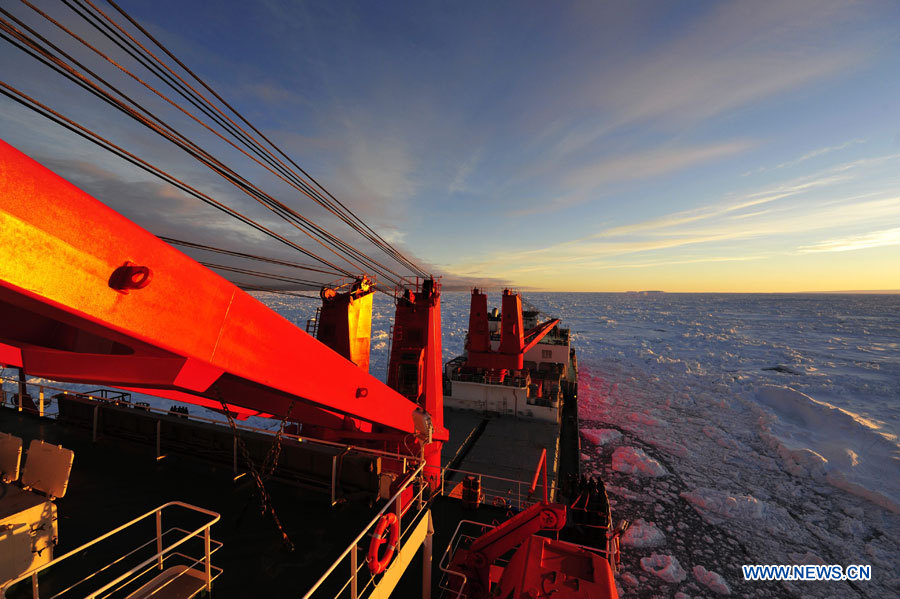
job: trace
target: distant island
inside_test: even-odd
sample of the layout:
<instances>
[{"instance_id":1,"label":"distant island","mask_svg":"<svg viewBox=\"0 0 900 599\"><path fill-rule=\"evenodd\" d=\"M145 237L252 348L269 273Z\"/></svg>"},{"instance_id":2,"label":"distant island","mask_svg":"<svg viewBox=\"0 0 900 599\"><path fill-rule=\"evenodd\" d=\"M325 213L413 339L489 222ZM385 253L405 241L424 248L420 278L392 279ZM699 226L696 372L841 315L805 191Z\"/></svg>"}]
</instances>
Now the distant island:
<instances>
[{"instance_id":1,"label":"distant island","mask_svg":"<svg viewBox=\"0 0 900 599\"><path fill-rule=\"evenodd\" d=\"M643 291L625 291L626 295L635 295L645 297L653 297L662 295L666 292L659 290L645 290Z\"/></svg>"}]
</instances>

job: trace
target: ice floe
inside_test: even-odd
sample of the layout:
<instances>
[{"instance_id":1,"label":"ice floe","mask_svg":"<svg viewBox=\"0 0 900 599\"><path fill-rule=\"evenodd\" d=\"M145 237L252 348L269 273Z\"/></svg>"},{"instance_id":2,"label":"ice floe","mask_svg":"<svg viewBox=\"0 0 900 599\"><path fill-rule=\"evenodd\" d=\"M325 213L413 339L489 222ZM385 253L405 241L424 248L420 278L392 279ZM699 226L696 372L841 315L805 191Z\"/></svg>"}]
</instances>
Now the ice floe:
<instances>
[{"instance_id":1,"label":"ice floe","mask_svg":"<svg viewBox=\"0 0 900 599\"><path fill-rule=\"evenodd\" d=\"M626 546L640 548L647 548L659 546L665 544L665 536L663 532L655 526L653 522L648 522L641 518L639 518L632 523L622 537L622 543Z\"/></svg>"},{"instance_id":2,"label":"ice floe","mask_svg":"<svg viewBox=\"0 0 900 599\"><path fill-rule=\"evenodd\" d=\"M649 456L641 449L628 446L617 447L612 456L612 469L623 473L636 474L641 476L658 477L666 476L668 472L658 461Z\"/></svg>"},{"instance_id":3,"label":"ice floe","mask_svg":"<svg viewBox=\"0 0 900 599\"><path fill-rule=\"evenodd\" d=\"M728 595L732 594L730 588L725 581L722 576L715 572L709 571L701 565L693 566L692 572L695 578L704 586L705 586L717 594Z\"/></svg>"},{"instance_id":4,"label":"ice floe","mask_svg":"<svg viewBox=\"0 0 900 599\"><path fill-rule=\"evenodd\" d=\"M650 557L640 559L641 567L644 571L652 574L669 583L682 582L686 577L686 573L676 558L670 555L653 553Z\"/></svg>"},{"instance_id":5,"label":"ice floe","mask_svg":"<svg viewBox=\"0 0 900 599\"><path fill-rule=\"evenodd\" d=\"M595 445L605 445L621 438L621 432L615 429L604 428L596 429L583 428L581 431L582 436L591 443Z\"/></svg>"}]
</instances>

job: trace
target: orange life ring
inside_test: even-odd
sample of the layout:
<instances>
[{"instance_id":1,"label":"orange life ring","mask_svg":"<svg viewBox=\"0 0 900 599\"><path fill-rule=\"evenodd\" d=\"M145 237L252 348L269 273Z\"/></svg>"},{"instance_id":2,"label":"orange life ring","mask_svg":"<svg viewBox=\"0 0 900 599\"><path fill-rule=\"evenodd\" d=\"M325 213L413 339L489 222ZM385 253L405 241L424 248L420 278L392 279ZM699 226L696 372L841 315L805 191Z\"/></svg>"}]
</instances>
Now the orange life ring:
<instances>
[{"instance_id":1,"label":"orange life ring","mask_svg":"<svg viewBox=\"0 0 900 599\"><path fill-rule=\"evenodd\" d=\"M384 572L391 560L398 543L399 537L399 522L395 513L391 512L383 515L376 526L375 530L373 534L367 556L367 561L370 572L374 575ZM387 549L383 556L379 559L378 554L380 548L385 542L389 543ZM390 527L389 536L386 540L384 533Z\"/></svg>"}]
</instances>

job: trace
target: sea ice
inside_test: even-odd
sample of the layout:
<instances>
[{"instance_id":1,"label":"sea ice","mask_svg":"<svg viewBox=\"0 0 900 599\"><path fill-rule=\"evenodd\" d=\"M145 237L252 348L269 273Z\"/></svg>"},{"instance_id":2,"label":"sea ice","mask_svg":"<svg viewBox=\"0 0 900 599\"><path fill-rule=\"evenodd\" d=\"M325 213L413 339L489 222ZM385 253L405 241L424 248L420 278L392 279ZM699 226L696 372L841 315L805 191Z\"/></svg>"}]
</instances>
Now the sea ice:
<instances>
[{"instance_id":1,"label":"sea ice","mask_svg":"<svg viewBox=\"0 0 900 599\"><path fill-rule=\"evenodd\" d=\"M603 428L598 429L582 429L581 433L584 438L595 445L605 445L621 438L621 432L615 429Z\"/></svg>"},{"instance_id":2,"label":"sea ice","mask_svg":"<svg viewBox=\"0 0 900 599\"><path fill-rule=\"evenodd\" d=\"M705 488L699 488L691 492L682 492L680 496L688 501L702 514L712 521L722 519L759 520L767 516L767 504L752 496L734 495L713 489Z\"/></svg>"},{"instance_id":3,"label":"sea ice","mask_svg":"<svg viewBox=\"0 0 900 599\"><path fill-rule=\"evenodd\" d=\"M702 584L717 594L730 595L731 591L724 579L718 573L706 570L702 565L693 566L692 572L695 578Z\"/></svg>"},{"instance_id":4,"label":"sea ice","mask_svg":"<svg viewBox=\"0 0 900 599\"><path fill-rule=\"evenodd\" d=\"M652 477L659 477L668 475L667 470L656 460L649 456L642 450L638 448L627 446L617 447L612 456L612 468L619 472Z\"/></svg>"},{"instance_id":5,"label":"sea ice","mask_svg":"<svg viewBox=\"0 0 900 599\"><path fill-rule=\"evenodd\" d=\"M756 394L756 401L768 410L760 417L760 437L780 456L787 471L798 476L808 476L862 497L896 513L900 513L900 450L895 435L883 431L880 423L850 411L816 399L793 389L768 385L760 388Z\"/></svg>"},{"instance_id":6,"label":"sea ice","mask_svg":"<svg viewBox=\"0 0 900 599\"><path fill-rule=\"evenodd\" d=\"M626 546L641 548L655 547L665 543L665 534L655 526L653 522L648 522L643 519L639 518L632 523L622 537L622 543Z\"/></svg>"},{"instance_id":7,"label":"sea ice","mask_svg":"<svg viewBox=\"0 0 900 599\"><path fill-rule=\"evenodd\" d=\"M650 557L645 557L640 560L641 568L645 571L654 575L669 583L680 582L686 578L686 573L675 557L670 555L653 553Z\"/></svg>"}]
</instances>

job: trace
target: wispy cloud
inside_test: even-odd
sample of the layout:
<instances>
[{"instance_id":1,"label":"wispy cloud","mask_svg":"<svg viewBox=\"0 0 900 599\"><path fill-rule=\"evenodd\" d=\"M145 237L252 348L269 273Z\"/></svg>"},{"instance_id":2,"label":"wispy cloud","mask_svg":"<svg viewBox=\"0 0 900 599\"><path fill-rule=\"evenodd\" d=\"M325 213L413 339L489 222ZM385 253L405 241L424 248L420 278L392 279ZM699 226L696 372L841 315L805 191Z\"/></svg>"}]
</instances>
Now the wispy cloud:
<instances>
[{"instance_id":1,"label":"wispy cloud","mask_svg":"<svg viewBox=\"0 0 900 599\"><path fill-rule=\"evenodd\" d=\"M593 164L573 169L563 175L563 181L569 188L590 189L615 182L639 179L646 179L680 170L694 165L707 163L739 153L753 146L755 142L748 140L737 140L722 143L654 149L625 155L604 158Z\"/></svg>"},{"instance_id":2,"label":"wispy cloud","mask_svg":"<svg viewBox=\"0 0 900 599\"><path fill-rule=\"evenodd\" d=\"M559 192L550 201L541 201L535 205L511 211L513 216L528 216L557 210L598 198L597 190L613 184L638 180L647 180L691 167L703 165L740 153L756 144L754 140L733 140L728 142L699 145L687 145L650 149L629 154L603 157L587 165L562 170L556 178Z\"/></svg>"},{"instance_id":3,"label":"wispy cloud","mask_svg":"<svg viewBox=\"0 0 900 599\"><path fill-rule=\"evenodd\" d=\"M589 78L567 89L567 118L553 120L539 137L544 145L553 140L546 153L549 160L559 160L583 152L603 138L624 127L646 126L662 131L680 131L729 111L807 86L814 82L847 71L866 59L872 49L857 41L853 43L825 34L847 17L847 8L842 2L760 2L751 0L716 4L715 8L662 43L623 59L617 67ZM572 105L589 109L585 112L571 111Z\"/></svg>"},{"instance_id":4,"label":"wispy cloud","mask_svg":"<svg viewBox=\"0 0 900 599\"><path fill-rule=\"evenodd\" d=\"M742 210L768 204L820 188L827 187L849 179L848 175L822 174L805 178L756 192L745 194L729 201L669 214L658 218L607 229L592 235L597 238L639 233L660 233L680 226L712 220L722 216L751 218L752 214L736 214ZM761 215L765 212L758 211L753 214Z\"/></svg>"},{"instance_id":5,"label":"wispy cloud","mask_svg":"<svg viewBox=\"0 0 900 599\"><path fill-rule=\"evenodd\" d=\"M503 264L503 272L521 274L548 268L570 268L574 265L588 269L647 268L678 264L756 260L772 256L775 251L790 253L794 246L789 244L789 240L812 232L900 220L900 197L881 191L845 195L840 193L841 186L871 173L870 168L896 161L900 155L887 155L840 164L812 175L689 210L676 212L646 220L607 228L592 235L525 251L506 253L466 264L467 269L474 272L492 272ZM838 240L803 248L804 252L837 251L895 243L900 230L891 229L876 234ZM768 250L760 253L757 240L767 239L764 245ZM508 264L526 264L522 269L509 269ZM682 249L704 247L686 254Z\"/></svg>"},{"instance_id":6,"label":"wispy cloud","mask_svg":"<svg viewBox=\"0 0 900 599\"><path fill-rule=\"evenodd\" d=\"M741 175L744 177L765 172L770 170L788 168L796 166L814 158L838 151L857 145L865 143L865 139L854 139L841 144L823 147L807 152L795 159L778 164L773 167L763 166L746 172Z\"/></svg>"},{"instance_id":7,"label":"wispy cloud","mask_svg":"<svg viewBox=\"0 0 900 599\"><path fill-rule=\"evenodd\" d=\"M900 227L876 231L864 234L839 238L825 241L815 244L801 247L797 250L801 253L838 252L852 251L887 246L900 245Z\"/></svg>"},{"instance_id":8,"label":"wispy cloud","mask_svg":"<svg viewBox=\"0 0 900 599\"><path fill-rule=\"evenodd\" d=\"M774 168L785 168L794 166L816 157L818 157L831 152L842 150L851 146L861 144L865 142L865 140L859 139L855 139L842 144L820 148L809 152L794 160L779 164Z\"/></svg>"},{"instance_id":9,"label":"wispy cloud","mask_svg":"<svg viewBox=\"0 0 900 599\"><path fill-rule=\"evenodd\" d=\"M468 178L474 169L482 159L484 147L481 147L476 150L472 151L470 155L457 167L456 173L448 188L448 193L455 193L469 191Z\"/></svg>"}]
</instances>

